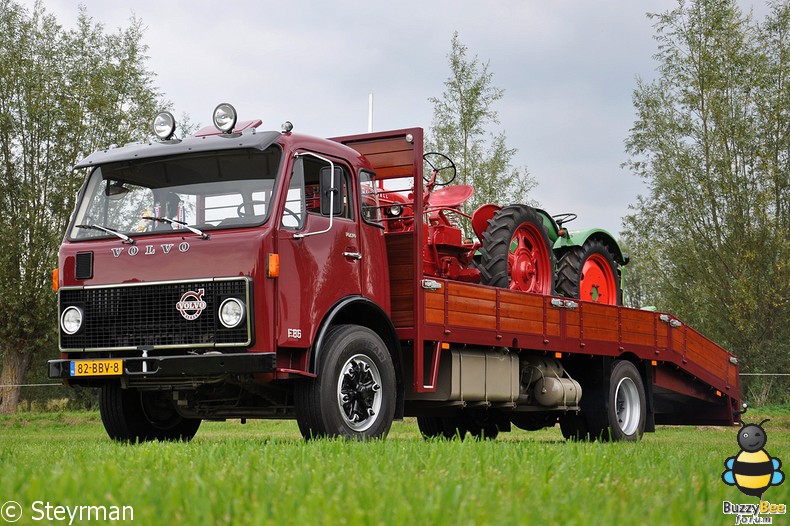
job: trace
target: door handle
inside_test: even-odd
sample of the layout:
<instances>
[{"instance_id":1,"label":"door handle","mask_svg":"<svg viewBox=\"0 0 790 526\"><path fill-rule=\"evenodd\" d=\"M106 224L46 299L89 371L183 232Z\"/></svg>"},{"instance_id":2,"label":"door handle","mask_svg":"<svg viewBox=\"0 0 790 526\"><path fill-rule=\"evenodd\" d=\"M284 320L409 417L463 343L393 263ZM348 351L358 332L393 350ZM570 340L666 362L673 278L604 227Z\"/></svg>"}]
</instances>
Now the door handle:
<instances>
[{"instance_id":1,"label":"door handle","mask_svg":"<svg viewBox=\"0 0 790 526\"><path fill-rule=\"evenodd\" d=\"M347 252L343 252L343 256L348 258L352 258L357 260L361 260L363 258L362 257L361 253L357 252L351 252L345 251Z\"/></svg>"}]
</instances>

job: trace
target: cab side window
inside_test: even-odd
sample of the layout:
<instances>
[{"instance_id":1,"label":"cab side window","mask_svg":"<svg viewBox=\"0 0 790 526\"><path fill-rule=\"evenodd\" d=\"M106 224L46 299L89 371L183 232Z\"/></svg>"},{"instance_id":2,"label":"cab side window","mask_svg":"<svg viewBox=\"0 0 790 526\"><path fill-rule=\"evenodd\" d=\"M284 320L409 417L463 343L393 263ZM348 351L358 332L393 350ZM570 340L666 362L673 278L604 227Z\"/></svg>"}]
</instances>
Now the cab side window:
<instances>
[{"instance_id":1,"label":"cab side window","mask_svg":"<svg viewBox=\"0 0 790 526\"><path fill-rule=\"evenodd\" d=\"M305 206L306 208L303 159L296 159L286 197L285 207L282 218L281 224L283 228L292 229L299 229L303 228L305 221Z\"/></svg>"}]
</instances>

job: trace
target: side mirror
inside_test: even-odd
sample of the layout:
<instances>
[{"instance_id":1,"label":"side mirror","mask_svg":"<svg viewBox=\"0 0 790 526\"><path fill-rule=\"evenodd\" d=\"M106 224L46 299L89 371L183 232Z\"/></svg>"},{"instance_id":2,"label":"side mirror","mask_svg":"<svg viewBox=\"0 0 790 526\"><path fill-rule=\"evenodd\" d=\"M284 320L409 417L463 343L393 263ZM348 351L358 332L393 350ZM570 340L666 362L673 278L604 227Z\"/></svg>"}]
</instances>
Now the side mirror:
<instances>
[{"instance_id":1,"label":"side mirror","mask_svg":"<svg viewBox=\"0 0 790 526\"><path fill-rule=\"evenodd\" d=\"M335 216L343 213L343 172L342 168L335 166L333 170L328 166L320 169L320 205L322 215L329 216L330 214Z\"/></svg>"}]
</instances>

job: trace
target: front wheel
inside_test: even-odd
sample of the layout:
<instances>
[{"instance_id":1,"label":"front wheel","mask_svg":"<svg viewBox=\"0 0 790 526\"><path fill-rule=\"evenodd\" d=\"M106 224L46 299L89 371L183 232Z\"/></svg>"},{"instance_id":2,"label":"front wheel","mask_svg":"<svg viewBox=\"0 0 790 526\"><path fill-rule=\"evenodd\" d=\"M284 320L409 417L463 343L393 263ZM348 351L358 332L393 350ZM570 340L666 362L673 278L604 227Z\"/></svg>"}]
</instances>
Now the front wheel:
<instances>
[{"instance_id":1,"label":"front wheel","mask_svg":"<svg viewBox=\"0 0 790 526\"><path fill-rule=\"evenodd\" d=\"M368 328L352 325L341 325L331 328L325 340L324 353L320 358L318 378L300 381L296 386L295 406L299 428L306 439L325 436L359 439L380 438L386 435L391 426L394 415L396 400L396 384L394 367L389 352L380 337Z\"/></svg>"}]
</instances>

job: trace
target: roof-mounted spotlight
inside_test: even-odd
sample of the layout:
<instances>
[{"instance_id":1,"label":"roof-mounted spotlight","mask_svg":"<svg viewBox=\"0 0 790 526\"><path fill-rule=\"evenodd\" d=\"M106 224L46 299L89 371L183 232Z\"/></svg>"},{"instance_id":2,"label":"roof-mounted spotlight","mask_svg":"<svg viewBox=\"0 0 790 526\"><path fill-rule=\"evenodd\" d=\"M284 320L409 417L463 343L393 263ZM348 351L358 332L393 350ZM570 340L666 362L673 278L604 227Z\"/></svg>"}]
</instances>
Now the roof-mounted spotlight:
<instances>
[{"instance_id":1,"label":"roof-mounted spotlight","mask_svg":"<svg viewBox=\"0 0 790 526\"><path fill-rule=\"evenodd\" d=\"M290 133L293 129L293 125L290 121L286 121L282 124L281 128L284 133Z\"/></svg>"},{"instance_id":2,"label":"roof-mounted spotlight","mask_svg":"<svg viewBox=\"0 0 790 526\"><path fill-rule=\"evenodd\" d=\"M170 112L165 111L157 114L153 121L153 127L155 135L162 141L168 140L172 138L175 132L176 124L174 117Z\"/></svg>"},{"instance_id":3,"label":"roof-mounted spotlight","mask_svg":"<svg viewBox=\"0 0 790 526\"><path fill-rule=\"evenodd\" d=\"M235 109L231 104L225 103L220 103L215 109L213 115L213 121L216 128L224 133L231 133L236 125L237 119L237 114Z\"/></svg>"}]
</instances>

